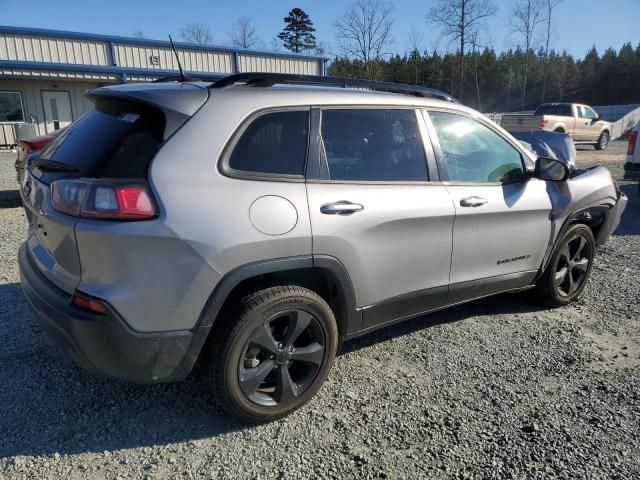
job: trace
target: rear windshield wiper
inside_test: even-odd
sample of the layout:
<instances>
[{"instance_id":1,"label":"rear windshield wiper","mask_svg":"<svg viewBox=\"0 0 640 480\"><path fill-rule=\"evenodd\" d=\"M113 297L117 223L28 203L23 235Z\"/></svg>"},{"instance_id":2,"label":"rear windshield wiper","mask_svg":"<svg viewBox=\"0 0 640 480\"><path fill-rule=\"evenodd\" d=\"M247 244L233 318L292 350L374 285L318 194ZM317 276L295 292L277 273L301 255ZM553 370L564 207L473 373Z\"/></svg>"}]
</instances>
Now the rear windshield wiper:
<instances>
[{"instance_id":1,"label":"rear windshield wiper","mask_svg":"<svg viewBox=\"0 0 640 480\"><path fill-rule=\"evenodd\" d=\"M42 171L50 171L73 172L80 172L77 168L70 165L52 160L49 160L38 158L30 160L30 167L37 168Z\"/></svg>"}]
</instances>

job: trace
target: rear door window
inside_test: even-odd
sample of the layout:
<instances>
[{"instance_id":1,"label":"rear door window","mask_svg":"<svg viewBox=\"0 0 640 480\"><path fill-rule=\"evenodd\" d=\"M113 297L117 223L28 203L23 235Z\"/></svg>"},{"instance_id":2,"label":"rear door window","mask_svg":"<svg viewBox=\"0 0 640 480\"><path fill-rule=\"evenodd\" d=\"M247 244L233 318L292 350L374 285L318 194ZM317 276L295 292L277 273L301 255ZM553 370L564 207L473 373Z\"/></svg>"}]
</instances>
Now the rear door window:
<instances>
[{"instance_id":1,"label":"rear door window","mask_svg":"<svg viewBox=\"0 0 640 480\"><path fill-rule=\"evenodd\" d=\"M419 131L415 109L363 109L327 109L322 112L321 131L323 146L322 158L329 179L345 181L428 181L427 166L424 145Z\"/></svg>"},{"instance_id":2,"label":"rear door window","mask_svg":"<svg viewBox=\"0 0 640 480\"><path fill-rule=\"evenodd\" d=\"M570 105L557 105L551 104L549 105L542 105L538 107L534 113L534 115L539 116L545 115L568 116L573 116Z\"/></svg>"},{"instance_id":3,"label":"rear door window","mask_svg":"<svg viewBox=\"0 0 640 480\"><path fill-rule=\"evenodd\" d=\"M146 178L149 164L163 141L165 119L163 113L158 109L133 102L119 99L102 98L96 101L96 107L86 113L72 124L52 143L41 152L38 158L58 162L75 168L80 176L99 178L124 178L141 179ZM55 178L59 173L47 172L41 177L44 181Z\"/></svg>"},{"instance_id":4,"label":"rear door window","mask_svg":"<svg viewBox=\"0 0 640 480\"><path fill-rule=\"evenodd\" d=\"M307 143L309 126L309 110L302 111L285 111L266 113L253 120L240 136L229 157L228 166L235 171L271 175L286 175L303 176L305 167Z\"/></svg>"}]
</instances>

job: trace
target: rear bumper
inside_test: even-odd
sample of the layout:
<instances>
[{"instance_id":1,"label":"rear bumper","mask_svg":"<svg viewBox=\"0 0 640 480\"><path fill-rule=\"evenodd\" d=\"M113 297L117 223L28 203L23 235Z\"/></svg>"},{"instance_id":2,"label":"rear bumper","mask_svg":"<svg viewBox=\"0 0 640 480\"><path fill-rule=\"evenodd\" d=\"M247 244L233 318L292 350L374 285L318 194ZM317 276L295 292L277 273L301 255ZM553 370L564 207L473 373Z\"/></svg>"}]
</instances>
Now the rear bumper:
<instances>
[{"instance_id":1,"label":"rear bumper","mask_svg":"<svg viewBox=\"0 0 640 480\"><path fill-rule=\"evenodd\" d=\"M598 233L596 240L596 245L602 245L608 240L619 224L620 220L628 202L628 198L623 192L618 192L618 198L616 204L611 209L604 224Z\"/></svg>"},{"instance_id":2,"label":"rear bumper","mask_svg":"<svg viewBox=\"0 0 640 480\"><path fill-rule=\"evenodd\" d=\"M208 334L209 327L201 327L193 332L189 330L172 332L144 333L134 332L111 307L106 315L90 314L71 305L69 295L58 288L39 272L30 256L25 243L19 249L19 268L23 290L33 310L35 317L46 332L80 367L105 376L138 383L150 383L182 380L189 374Z\"/></svg>"},{"instance_id":3,"label":"rear bumper","mask_svg":"<svg viewBox=\"0 0 640 480\"><path fill-rule=\"evenodd\" d=\"M640 163L626 162L624 166L624 180L640 180Z\"/></svg>"}]
</instances>

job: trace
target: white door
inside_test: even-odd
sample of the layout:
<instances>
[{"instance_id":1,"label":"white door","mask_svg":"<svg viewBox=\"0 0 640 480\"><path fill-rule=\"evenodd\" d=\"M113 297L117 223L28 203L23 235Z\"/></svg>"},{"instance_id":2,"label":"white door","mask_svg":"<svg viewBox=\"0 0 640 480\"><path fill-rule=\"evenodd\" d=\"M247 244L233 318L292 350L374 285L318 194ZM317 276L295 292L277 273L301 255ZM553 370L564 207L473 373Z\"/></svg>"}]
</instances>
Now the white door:
<instances>
[{"instance_id":1,"label":"white door","mask_svg":"<svg viewBox=\"0 0 640 480\"><path fill-rule=\"evenodd\" d=\"M42 91L42 95L45 115L45 128L47 133L50 133L61 128L68 126L72 121L72 114L70 96L69 91Z\"/></svg>"}]
</instances>

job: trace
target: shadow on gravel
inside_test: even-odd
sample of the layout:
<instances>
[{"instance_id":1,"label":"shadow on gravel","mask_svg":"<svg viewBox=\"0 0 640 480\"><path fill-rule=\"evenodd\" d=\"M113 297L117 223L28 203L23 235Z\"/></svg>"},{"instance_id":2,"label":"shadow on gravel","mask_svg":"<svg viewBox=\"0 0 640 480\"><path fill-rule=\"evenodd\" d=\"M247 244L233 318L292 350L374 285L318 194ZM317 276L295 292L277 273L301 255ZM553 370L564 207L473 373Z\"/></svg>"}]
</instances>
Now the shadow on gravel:
<instances>
[{"instance_id":1,"label":"shadow on gravel","mask_svg":"<svg viewBox=\"0 0 640 480\"><path fill-rule=\"evenodd\" d=\"M0 412L0 458L18 455L41 455L113 452L122 449L171 444L213 437L250 427L236 421L214 407L194 380L172 384L138 385L102 378L79 369L52 343L33 320L19 283L0 285ZM440 324L463 320L480 314L523 313L542 309L521 296L503 295L461 306L392 326L347 343L342 352L354 351L382 341Z\"/></svg>"},{"instance_id":2,"label":"shadow on gravel","mask_svg":"<svg viewBox=\"0 0 640 480\"><path fill-rule=\"evenodd\" d=\"M640 235L640 197L639 192L640 188L637 182L620 185L620 189L628 196L628 203L619 225L615 232L616 235Z\"/></svg>"},{"instance_id":3,"label":"shadow on gravel","mask_svg":"<svg viewBox=\"0 0 640 480\"><path fill-rule=\"evenodd\" d=\"M122 449L169 444L207 438L248 427L218 410L212 405L201 388L192 380L173 384L135 385L99 377L79 369L52 343L33 320L19 283L0 284L0 458L18 455L33 455L74 454L88 452L111 452Z\"/></svg>"},{"instance_id":4,"label":"shadow on gravel","mask_svg":"<svg viewBox=\"0 0 640 480\"><path fill-rule=\"evenodd\" d=\"M341 354L356 351L384 341L409 334L438 325L462 321L472 317L483 315L510 314L516 314L536 312L546 310L550 308L539 303L529 300L525 294L504 294L486 298L449 308L407 321L402 322L392 325L345 343Z\"/></svg>"},{"instance_id":5,"label":"shadow on gravel","mask_svg":"<svg viewBox=\"0 0 640 480\"><path fill-rule=\"evenodd\" d=\"M19 192L18 190L2 190L0 193L0 208L13 208L21 206L22 204Z\"/></svg>"}]
</instances>

